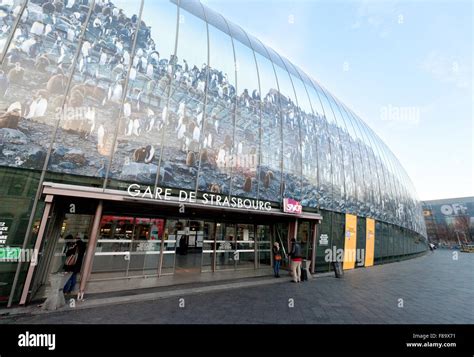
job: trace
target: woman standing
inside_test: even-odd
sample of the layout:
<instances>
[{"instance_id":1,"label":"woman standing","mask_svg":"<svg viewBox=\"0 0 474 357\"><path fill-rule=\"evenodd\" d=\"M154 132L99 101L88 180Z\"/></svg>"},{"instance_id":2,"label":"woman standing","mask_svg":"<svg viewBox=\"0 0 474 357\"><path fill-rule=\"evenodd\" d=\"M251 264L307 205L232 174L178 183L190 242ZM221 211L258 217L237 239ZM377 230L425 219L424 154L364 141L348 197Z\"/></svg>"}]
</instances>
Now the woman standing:
<instances>
[{"instance_id":1,"label":"woman standing","mask_svg":"<svg viewBox=\"0 0 474 357\"><path fill-rule=\"evenodd\" d=\"M278 242L275 242L273 248L272 247L274 264L273 267L274 271L274 275L277 279L278 278L280 277L279 272L281 264L282 257L281 254L280 247Z\"/></svg>"},{"instance_id":2,"label":"woman standing","mask_svg":"<svg viewBox=\"0 0 474 357\"><path fill-rule=\"evenodd\" d=\"M66 255L66 261L64 265L64 270L67 272L71 272L72 274L66 283L63 289L64 294L70 294L74 290L76 283L77 279L77 275L81 270L83 259L86 249L86 243L78 237L73 245L67 250ZM87 239L87 236L84 236L84 239Z\"/></svg>"}]
</instances>

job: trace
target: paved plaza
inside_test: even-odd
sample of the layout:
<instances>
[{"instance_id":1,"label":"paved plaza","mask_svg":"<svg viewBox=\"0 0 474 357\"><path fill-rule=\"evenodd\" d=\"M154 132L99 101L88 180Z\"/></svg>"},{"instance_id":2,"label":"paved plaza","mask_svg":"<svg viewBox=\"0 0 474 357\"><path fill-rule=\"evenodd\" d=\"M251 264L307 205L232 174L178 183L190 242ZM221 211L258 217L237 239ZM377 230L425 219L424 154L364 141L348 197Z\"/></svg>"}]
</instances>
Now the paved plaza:
<instances>
[{"instance_id":1,"label":"paved plaza","mask_svg":"<svg viewBox=\"0 0 474 357\"><path fill-rule=\"evenodd\" d=\"M79 309L43 314L1 318L1 323L55 323L104 323L125 324L129 323L186 324L340 324L457 324L474 323L474 254L458 253L458 260L453 259L453 251L437 250L415 259L346 272L343 279L336 279L333 275L320 277L300 284L291 283L286 275L277 283L205 293L187 294L180 300L179 296L151 301L137 301L85 309Z\"/></svg>"}]
</instances>

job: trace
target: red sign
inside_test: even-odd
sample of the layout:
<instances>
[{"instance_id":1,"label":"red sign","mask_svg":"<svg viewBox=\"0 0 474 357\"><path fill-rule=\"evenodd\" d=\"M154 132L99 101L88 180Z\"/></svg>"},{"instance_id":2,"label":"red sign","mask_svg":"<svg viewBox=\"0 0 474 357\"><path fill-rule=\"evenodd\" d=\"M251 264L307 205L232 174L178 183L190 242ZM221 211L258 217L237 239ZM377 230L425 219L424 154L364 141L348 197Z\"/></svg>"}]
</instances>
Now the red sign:
<instances>
[{"instance_id":1,"label":"red sign","mask_svg":"<svg viewBox=\"0 0 474 357\"><path fill-rule=\"evenodd\" d=\"M289 213L297 214L301 214L302 212L302 206L300 203L300 202L290 198L284 198L284 204L283 208L284 212Z\"/></svg>"}]
</instances>

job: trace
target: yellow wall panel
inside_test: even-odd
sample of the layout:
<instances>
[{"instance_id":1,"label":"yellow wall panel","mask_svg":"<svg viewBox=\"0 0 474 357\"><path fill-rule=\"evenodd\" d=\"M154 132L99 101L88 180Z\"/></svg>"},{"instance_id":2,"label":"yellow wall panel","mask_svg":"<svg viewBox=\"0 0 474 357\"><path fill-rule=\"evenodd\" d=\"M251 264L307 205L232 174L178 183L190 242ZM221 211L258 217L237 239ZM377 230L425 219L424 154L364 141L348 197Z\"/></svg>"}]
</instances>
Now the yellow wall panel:
<instances>
[{"instance_id":1,"label":"yellow wall panel","mask_svg":"<svg viewBox=\"0 0 474 357\"><path fill-rule=\"evenodd\" d=\"M374 262L374 255L375 233L375 220L367 217L366 222L366 238L365 259L365 265L366 267L371 266L373 266Z\"/></svg>"},{"instance_id":2,"label":"yellow wall panel","mask_svg":"<svg viewBox=\"0 0 474 357\"><path fill-rule=\"evenodd\" d=\"M343 269L346 270L355 268L356 254L357 229L357 215L346 214L345 236L344 251L344 256Z\"/></svg>"}]
</instances>

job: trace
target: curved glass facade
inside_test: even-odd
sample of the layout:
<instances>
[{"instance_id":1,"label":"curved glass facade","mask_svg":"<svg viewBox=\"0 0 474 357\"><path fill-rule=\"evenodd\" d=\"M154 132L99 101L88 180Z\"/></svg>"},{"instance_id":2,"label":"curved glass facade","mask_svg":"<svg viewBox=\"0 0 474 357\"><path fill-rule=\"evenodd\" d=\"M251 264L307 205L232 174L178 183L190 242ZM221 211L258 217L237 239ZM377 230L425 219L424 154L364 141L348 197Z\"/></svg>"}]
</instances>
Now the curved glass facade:
<instances>
[{"instance_id":1,"label":"curved glass facade","mask_svg":"<svg viewBox=\"0 0 474 357\"><path fill-rule=\"evenodd\" d=\"M53 2L12 0L0 3L0 10L5 15L0 20L0 46L2 65L0 75L0 139L1 143L0 165L63 175L63 182L82 183L86 177L95 178L94 185L109 188L125 187L131 183L217 193L272 201L277 207L287 197L301 201L305 210L319 209L373 218L427 236L422 211L412 183L394 155L373 131L352 111L303 71L236 25L196 1L90 1Z\"/></svg>"}]
</instances>

